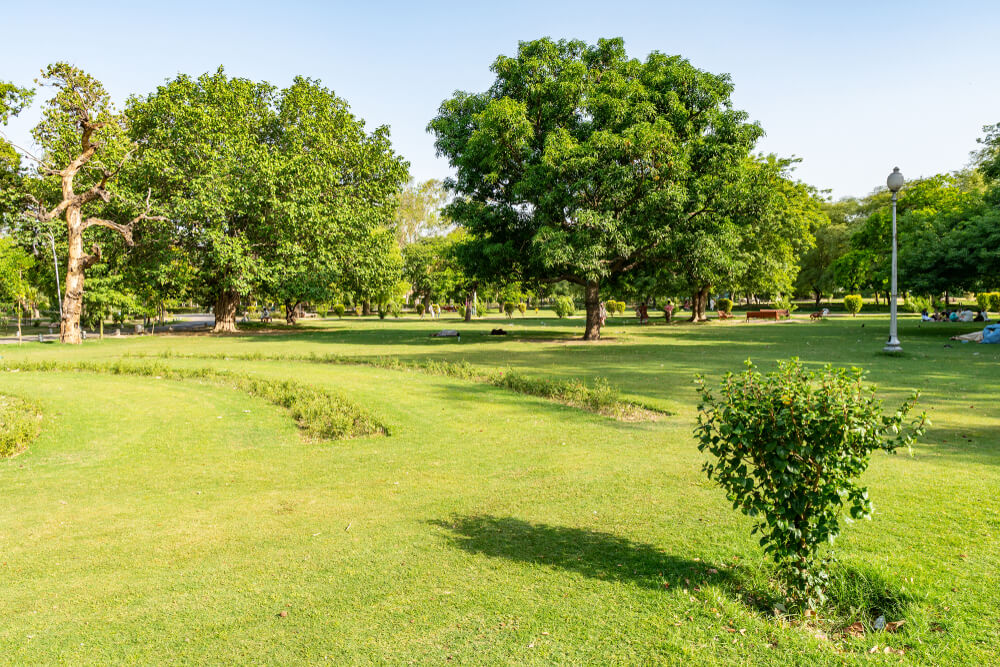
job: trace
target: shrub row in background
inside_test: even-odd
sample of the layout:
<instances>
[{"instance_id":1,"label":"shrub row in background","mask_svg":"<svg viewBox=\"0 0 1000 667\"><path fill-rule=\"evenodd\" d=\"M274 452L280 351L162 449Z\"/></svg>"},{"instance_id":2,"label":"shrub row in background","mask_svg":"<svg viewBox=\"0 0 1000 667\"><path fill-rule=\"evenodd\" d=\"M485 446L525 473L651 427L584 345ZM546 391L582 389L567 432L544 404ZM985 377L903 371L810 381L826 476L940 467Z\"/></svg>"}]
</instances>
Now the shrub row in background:
<instances>
[{"instance_id":1,"label":"shrub row in background","mask_svg":"<svg viewBox=\"0 0 1000 667\"><path fill-rule=\"evenodd\" d=\"M22 452L39 433L42 415L40 410L34 404L17 397L0 395L0 459L14 456Z\"/></svg>"},{"instance_id":2,"label":"shrub row in background","mask_svg":"<svg viewBox=\"0 0 1000 667\"><path fill-rule=\"evenodd\" d=\"M162 363L90 362L68 362L40 361L7 363L6 370L39 371L77 371L119 375L152 377L177 380L197 379L232 388L263 399L275 405L287 409L302 429L311 436L327 439L340 439L389 433L388 429L374 417L357 405L340 395L297 382L266 379L213 368L184 369L171 367Z\"/></svg>"},{"instance_id":3,"label":"shrub row in background","mask_svg":"<svg viewBox=\"0 0 1000 667\"><path fill-rule=\"evenodd\" d=\"M265 355L260 353L238 354L203 354L199 355L179 354L166 351L154 355L134 354L129 356L144 358L149 356L164 358L206 359L248 361L293 361L364 366L402 371L414 371L485 383L520 393L541 397L624 421L654 420L665 412L625 400L620 391L603 380L596 381L592 387L581 379L553 380L531 377L509 369L493 369L476 367L468 363L431 360L417 361L406 361L393 357L373 357L363 358L333 354L283 355Z\"/></svg>"}]
</instances>

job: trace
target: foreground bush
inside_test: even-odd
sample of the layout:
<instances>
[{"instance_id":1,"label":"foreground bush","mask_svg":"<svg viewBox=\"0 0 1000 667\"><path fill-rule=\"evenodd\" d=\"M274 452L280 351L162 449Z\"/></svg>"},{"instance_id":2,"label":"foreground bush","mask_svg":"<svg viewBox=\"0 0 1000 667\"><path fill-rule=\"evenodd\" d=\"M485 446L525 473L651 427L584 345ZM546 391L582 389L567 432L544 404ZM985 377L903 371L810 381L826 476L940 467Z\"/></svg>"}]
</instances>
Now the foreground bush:
<instances>
[{"instance_id":1,"label":"foreground bush","mask_svg":"<svg viewBox=\"0 0 1000 667\"><path fill-rule=\"evenodd\" d=\"M338 318L342 318L346 310L344 304L338 303L333 306L333 310Z\"/></svg>"},{"instance_id":2,"label":"foreground bush","mask_svg":"<svg viewBox=\"0 0 1000 667\"><path fill-rule=\"evenodd\" d=\"M892 414L884 414L874 386L864 384L862 370L827 367L818 373L805 370L797 359L779 364L778 370L763 376L749 361L745 373L725 377L718 397L699 379L701 399L696 433L701 451L710 453L714 459L704 465L705 473L725 490L733 506L757 521L753 531L761 533L760 543L777 564L788 600L814 607L824 602L828 574L819 557L820 546L837 538L841 511L846 507L851 519L870 518L873 509L866 490L856 482L869 465L871 452L879 449L891 452L904 445L908 446L925 430L926 414L904 427L904 421L917 399L916 393Z\"/></svg>"},{"instance_id":3,"label":"foreground bush","mask_svg":"<svg viewBox=\"0 0 1000 667\"><path fill-rule=\"evenodd\" d=\"M503 303L503 311L509 319L512 315L516 308L516 305L512 302L508 301Z\"/></svg>"},{"instance_id":4,"label":"foreground bush","mask_svg":"<svg viewBox=\"0 0 1000 667\"><path fill-rule=\"evenodd\" d=\"M40 427L41 413L34 405L22 399L15 397L0 395L0 458L5 458L17 455L24 450L27 446L38 434Z\"/></svg>"},{"instance_id":5,"label":"foreground bush","mask_svg":"<svg viewBox=\"0 0 1000 667\"><path fill-rule=\"evenodd\" d=\"M863 303L862 295L845 295L843 302L845 309L854 316L861 311Z\"/></svg>"},{"instance_id":6,"label":"foreground bush","mask_svg":"<svg viewBox=\"0 0 1000 667\"><path fill-rule=\"evenodd\" d=\"M732 312L733 305L733 301L728 298L719 298L716 304L717 308L720 312L728 313Z\"/></svg>"}]
</instances>

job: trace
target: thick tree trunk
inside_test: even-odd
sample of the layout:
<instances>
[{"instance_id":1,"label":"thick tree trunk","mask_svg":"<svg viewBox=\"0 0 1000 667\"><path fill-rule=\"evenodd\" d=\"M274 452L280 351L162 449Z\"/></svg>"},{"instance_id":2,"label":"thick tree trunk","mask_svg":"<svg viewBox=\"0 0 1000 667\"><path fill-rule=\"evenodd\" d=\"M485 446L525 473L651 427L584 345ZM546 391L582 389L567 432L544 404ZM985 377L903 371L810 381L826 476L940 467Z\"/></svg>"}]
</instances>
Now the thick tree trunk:
<instances>
[{"instance_id":1,"label":"thick tree trunk","mask_svg":"<svg viewBox=\"0 0 1000 667\"><path fill-rule=\"evenodd\" d=\"M291 325L296 325L296 313L299 306L299 302L295 302L293 305L291 302L287 302L284 304L285 310L285 316L286 324Z\"/></svg>"},{"instance_id":2,"label":"thick tree trunk","mask_svg":"<svg viewBox=\"0 0 1000 667\"><path fill-rule=\"evenodd\" d=\"M372 314L371 301L368 299L364 299L362 306L362 316L369 316Z\"/></svg>"},{"instance_id":3,"label":"thick tree trunk","mask_svg":"<svg viewBox=\"0 0 1000 667\"><path fill-rule=\"evenodd\" d=\"M815 302L815 306L818 308L821 304L822 293L820 291L816 290L815 292L814 290Z\"/></svg>"},{"instance_id":4,"label":"thick tree trunk","mask_svg":"<svg viewBox=\"0 0 1000 667\"><path fill-rule=\"evenodd\" d=\"M465 311L464 318L464 322L471 322L472 318L472 308L476 301L476 293L474 289L473 291L467 294Z\"/></svg>"},{"instance_id":5,"label":"thick tree trunk","mask_svg":"<svg viewBox=\"0 0 1000 667\"><path fill-rule=\"evenodd\" d=\"M591 341L595 341L600 339L600 312L599 283L595 281L591 281L586 284L585 289L586 324L584 340Z\"/></svg>"},{"instance_id":6,"label":"thick tree trunk","mask_svg":"<svg viewBox=\"0 0 1000 667\"><path fill-rule=\"evenodd\" d=\"M82 215L79 207L72 206L67 208L66 215L68 238L68 258L63 299L62 317L60 327L60 339L62 343L78 344L82 342L80 323L83 302L84 274L87 258L83 252L82 223Z\"/></svg>"},{"instance_id":7,"label":"thick tree trunk","mask_svg":"<svg viewBox=\"0 0 1000 667\"><path fill-rule=\"evenodd\" d=\"M695 322L702 322L707 321L706 312L711 286L704 286L692 294L692 314L688 321Z\"/></svg>"},{"instance_id":8,"label":"thick tree trunk","mask_svg":"<svg viewBox=\"0 0 1000 667\"><path fill-rule=\"evenodd\" d=\"M215 319L215 323L213 329L213 333L232 333L237 332L236 317L236 313L239 300L239 296L237 292L231 290L227 290L220 293L216 299L213 310Z\"/></svg>"}]
</instances>

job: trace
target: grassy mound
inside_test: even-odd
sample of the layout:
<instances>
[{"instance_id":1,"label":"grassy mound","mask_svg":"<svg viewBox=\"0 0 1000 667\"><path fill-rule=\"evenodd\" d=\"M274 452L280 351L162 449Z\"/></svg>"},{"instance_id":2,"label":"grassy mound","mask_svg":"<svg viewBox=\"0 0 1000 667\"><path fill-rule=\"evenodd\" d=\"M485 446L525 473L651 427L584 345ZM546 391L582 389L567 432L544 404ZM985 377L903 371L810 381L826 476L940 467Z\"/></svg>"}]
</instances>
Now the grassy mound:
<instances>
[{"instance_id":1,"label":"grassy mound","mask_svg":"<svg viewBox=\"0 0 1000 667\"><path fill-rule=\"evenodd\" d=\"M7 368L28 371L78 371L182 380L196 379L230 387L287 409L303 430L311 436L331 440L387 434L388 428L361 407L337 394L292 381L273 381L228 371L208 368L187 369L175 368L158 363L96 362L74 362L62 363L49 361L8 364Z\"/></svg>"}]
</instances>

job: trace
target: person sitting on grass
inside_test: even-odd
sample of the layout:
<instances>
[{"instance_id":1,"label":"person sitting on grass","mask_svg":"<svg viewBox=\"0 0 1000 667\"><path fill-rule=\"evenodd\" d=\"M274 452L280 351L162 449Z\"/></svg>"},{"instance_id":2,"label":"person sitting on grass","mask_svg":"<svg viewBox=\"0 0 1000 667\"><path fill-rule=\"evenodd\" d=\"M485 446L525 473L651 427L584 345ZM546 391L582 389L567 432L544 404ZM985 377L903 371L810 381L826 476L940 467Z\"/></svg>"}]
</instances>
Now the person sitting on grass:
<instances>
[{"instance_id":1,"label":"person sitting on grass","mask_svg":"<svg viewBox=\"0 0 1000 667\"><path fill-rule=\"evenodd\" d=\"M957 322L959 318L958 313L957 311L950 311L947 316L948 321L953 322Z\"/></svg>"}]
</instances>

